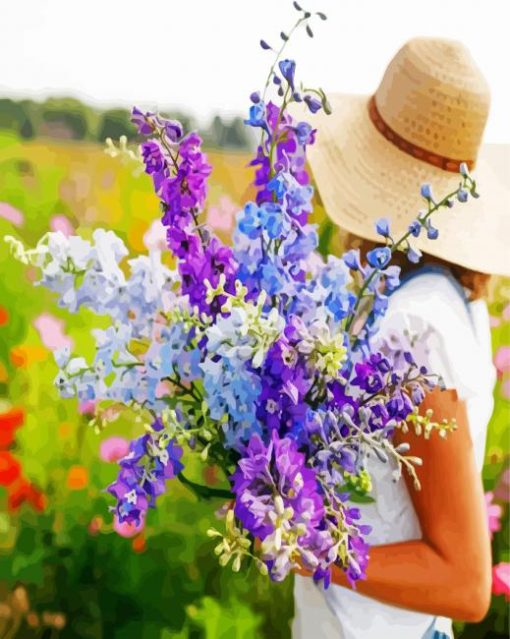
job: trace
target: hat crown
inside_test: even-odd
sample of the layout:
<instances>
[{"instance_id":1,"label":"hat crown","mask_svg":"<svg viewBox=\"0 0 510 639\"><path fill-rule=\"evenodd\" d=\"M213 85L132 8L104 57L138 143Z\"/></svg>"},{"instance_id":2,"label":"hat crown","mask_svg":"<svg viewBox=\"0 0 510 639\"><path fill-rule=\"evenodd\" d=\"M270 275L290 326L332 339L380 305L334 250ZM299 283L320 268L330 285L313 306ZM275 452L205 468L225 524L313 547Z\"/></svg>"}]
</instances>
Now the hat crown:
<instances>
[{"instance_id":1,"label":"hat crown","mask_svg":"<svg viewBox=\"0 0 510 639\"><path fill-rule=\"evenodd\" d=\"M476 161L489 111L490 93L487 83L468 50L462 43L452 40L433 38L415 38L404 45L397 53L388 66L375 95L377 108L384 122L402 138L414 145L441 156L461 161Z\"/></svg>"}]
</instances>

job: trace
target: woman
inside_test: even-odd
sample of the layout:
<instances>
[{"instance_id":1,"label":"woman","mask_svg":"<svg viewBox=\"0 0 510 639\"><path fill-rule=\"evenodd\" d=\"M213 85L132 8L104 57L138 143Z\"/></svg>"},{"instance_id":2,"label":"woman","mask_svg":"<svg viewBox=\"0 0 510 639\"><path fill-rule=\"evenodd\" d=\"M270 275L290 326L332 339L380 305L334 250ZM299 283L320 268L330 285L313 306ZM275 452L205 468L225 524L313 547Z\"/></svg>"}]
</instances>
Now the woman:
<instances>
[{"instance_id":1,"label":"woman","mask_svg":"<svg viewBox=\"0 0 510 639\"><path fill-rule=\"evenodd\" d=\"M392 295L379 335L382 347L409 347L420 362L443 377L447 390L428 395L422 409L432 408L436 419L456 417L458 429L444 440L434 433L429 440L410 434L397 436L411 444L413 453L423 458L419 491L403 479L394 484L391 465L372 460L369 466L376 502L362 507L363 521L373 526L368 577L351 590L343 573L336 569L328 591L314 585L308 574L296 575L293 639L415 639L452 636L450 617L474 622L485 616L490 600L491 555L480 475L483 461L486 430L492 409L492 393L495 377L491 361L489 317L482 295L490 273L510 275L510 266L505 245L510 234L507 183L493 170L508 162L507 149L480 147L490 101L486 82L464 46L453 41L420 38L408 42L392 60L374 97L333 96L333 116L320 116L317 143L310 151L310 164L321 199L333 220L354 237L377 241L373 222L383 214L391 218L394 238L399 238L423 203L419 195L420 184L430 183L441 197L457 188L460 162L466 162L477 178L481 198L436 215L439 239L417 238L417 245L429 254L416 268L406 267L402 286Z\"/></svg>"}]
</instances>

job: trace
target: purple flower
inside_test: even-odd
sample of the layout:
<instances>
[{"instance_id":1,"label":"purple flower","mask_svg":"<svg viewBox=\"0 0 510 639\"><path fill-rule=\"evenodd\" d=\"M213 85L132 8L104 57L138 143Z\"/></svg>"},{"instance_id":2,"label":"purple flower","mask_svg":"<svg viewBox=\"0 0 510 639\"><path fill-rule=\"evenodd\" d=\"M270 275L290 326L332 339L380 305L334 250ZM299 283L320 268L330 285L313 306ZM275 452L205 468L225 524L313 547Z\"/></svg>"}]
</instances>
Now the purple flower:
<instances>
[{"instance_id":1,"label":"purple flower","mask_svg":"<svg viewBox=\"0 0 510 639\"><path fill-rule=\"evenodd\" d=\"M391 370L391 366L388 360L379 353L373 353L366 361L355 364L355 377L351 380L351 384L359 387L363 390L370 393L378 393L385 385L383 376Z\"/></svg>"},{"instance_id":2,"label":"purple flower","mask_svg":"<svg viewBox=\"0 0 510 639\"><path fill-rule=\"evenodd\" d=\"M293 508L296 523L301 520L310 529L318 525L323 515L323 505L318 489L314 472L306 467L304 454L297 451L297 445L291 438L280 438L274 430L269 444L266 446L258 435L253 435L240 460L237 469L232 477L234 494L236 494L236 514L248 530L262 539L272 532L273 528L268 513L273 507L276 487L277 492L283 499L285 505Z\"/></svg>"},{"instance_id":3,"label":"purple flower","mask_svg":"<svg viewBox=\"0 0 510 639\"><path fill-rule=\"evenodd\" d=\"M283 579L293 566L290 556L286 556L287 533L291 539L295 539L297 530L301 531L300 543L307 552L314 552L307 546L317 542L316 532L320 530L324 512L324 507L314 471L306 467L304 454L298 451L296 442L288 437L280 438L274 430L270 442L266 445L258 435L252 436L238 463L238 467L232 477L233 489L236 496L234 511L244 527L263 541L264 557L274 579L279 580ZM281 512L281 524L275 516L276 512ZM330 539L330 547L334 544Z\"/></svg>"},{"instance_id":4,"label":"purple flower","mask_svg":"<svg viewBox=\"0 0 510 639\"><path fill-rule=\"evenodd\" d=\"M284 78L288 83L294 92L294 81L295 69L296 65L294 61L288 59L284 59L279 62L279 68L281 73Z\"/></svg>"},{"instance_id":5,"label":"purple flower","mask_svg":"<svg viewBox=\"0 0 510 639\"><path fill-rule=\"evenodd\" d=\"M180 122L173 120L165 120L164 123L164 128L163 128L165 136L170 143L176 143L182 138L183 134L183 128Z\"/></svg>"},{"instance_id":6,"label":"purple flower","mask_svg":"<svg viewBox=\"0 0 510 639\"><path fill-rule=\"evenodd\" d=\"M142 135L149 135L153 133L155 129L154 120L156 116L151 112L142 113L137 107L133 107L131 121L137 128L138 133Z\"/></svg>"},{"instance_id":7,"label":"purple flower","mask_svg":"<svg viewBox=\"0 0 510 639\"><path fill-rule=\"evenodd\" d=\"M115 507L115 513L120 523L129 522L138 525L142 522L148 507L148 501L146 493L140 486L137 477L132 473L122 468L115 482L110 485L107 490L111 494L117 499L117 503Z\"/></svg>"},{"instance_id":8,"label":"purple flower","mask_svg":"<svg viewBox=\"0 0 510 639\"><path fill-rule=\"evenodd\" d=\"M366 568L368 564L369 556L369 546L361 536L350 536L348 544L349 549L348 566L346 572L350 584L354 587L357 580L366 578Z\"/></svg>"},{"instance_id":9,"label":"purple flower","mask_svg":"<svg viewBox=\"0 0 510 639\"><path fill-rule=\"evenodd\" d=\"M309 95L304 96L304 100L308 107L311 113L315 113L319 111L322 107L322 103L318 100Z\"/></svg>"},{"instance_id":10,"label":"purple flower","mask_svg":"<svg viewBox=\"0 0 510 639\"><path fill-rule=\"evenodd\" d=\"M294 128L299 145L307 145L315 143L315 137L316 129L313 129L309 123L305 122L299 122Z\"/></svg>"},{"instance_id":11,"label":"purple flower","mask_svg":"<svg viewBox=\"0 0 510 639\"><path fill-rule=\"evenodd\" d=\"M146 168L146 172L150 175L164 170L166 163L161 148L157 142L153 141L146 141L141 146L143 160Z\"/></svg>"},{"instance_id":12,"label":"purple flower","mask_svg":"<svg viewBox=\"0 0 510 639\"><path fill-rule=\"evenodd\" d=\"M400 389L392 395L390 400L387 402L386 406L389 416L399 421L404 421L413 410L413 405L408 395Z\"/></svg>"},{"instance_id":13,"label":"purple flower","mask_svg":"<svg viewBox=\"0 0 510 639\"><path fill-rule=\"evenodd\" d=\"M184 468L180 461L183 451L172 439L164 446L160 446L160 437L164 435L161 420L156 420L153 425L153 431L133 440L130 445L128 454L119 461L121 469L117 478L107 489L118 500L114 511L120 523L128 522L138 524L143 518L149 506L154 507L156 498L165 491L165 482L173 478Z\"/></svg>"}]
</instances>

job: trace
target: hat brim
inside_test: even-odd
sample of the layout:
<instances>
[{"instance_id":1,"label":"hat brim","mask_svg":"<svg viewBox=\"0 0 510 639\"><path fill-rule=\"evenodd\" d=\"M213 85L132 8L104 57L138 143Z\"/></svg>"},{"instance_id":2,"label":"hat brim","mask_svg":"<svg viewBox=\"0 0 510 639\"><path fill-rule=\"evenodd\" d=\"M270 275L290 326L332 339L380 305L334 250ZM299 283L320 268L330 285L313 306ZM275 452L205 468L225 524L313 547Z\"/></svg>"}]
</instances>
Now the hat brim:
<instances>
[{"instance_id":1,"label":"hat brim","mask_svg":"<svg viewBox=\"0 0 510 639\"><path fill-rule=\"evenodd\" d=\"M457 173L445 171L409 155L392 144L376 129L368 115L368 96L336 95L330 97L332 112L329 116L322 112L313 117L312 124L318 129L316 143L308 149L308 158L315 182L329 217L347 231L371 240L381 240L375 231L374 222L381 217L388 217L391 222L392 236L399 238L426 203L420 195L421 184L430 183L435 194L441 198L458 188L460 177ZM510 253L508 246L510 235L510 145L484 145L480 151L473 174L481 197L462 204L457 202L452 209L444 209L436 214L434 224L439 230L439 237L435 241L420 236L412 244L425 252L470 269L485 273L510 276Z\"/></svg>"}]
</instances>

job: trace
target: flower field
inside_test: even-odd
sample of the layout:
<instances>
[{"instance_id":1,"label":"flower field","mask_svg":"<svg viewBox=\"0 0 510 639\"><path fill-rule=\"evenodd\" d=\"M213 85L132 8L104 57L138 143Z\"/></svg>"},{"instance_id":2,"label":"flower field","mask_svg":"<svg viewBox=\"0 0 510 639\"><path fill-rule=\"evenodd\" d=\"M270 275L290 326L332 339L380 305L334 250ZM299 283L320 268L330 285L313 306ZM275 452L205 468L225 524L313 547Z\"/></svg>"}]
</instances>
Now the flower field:
<instances>
[{"instance_id":1,"label":"flower field","mask_svg":"<svg viewBox=\"0 0 510 639\"><path fill-rule=\"evenodd\" d=\"M222 504L216 500L199 502L176 481L143 529L120 525L114 530L104 487L115 479L117 459L125 454L125 441L138 433L139 425L124 417L103 429L90 427L89 406L60 401L53 384L57 369L51 351L68 344L86 355L93 352L89 326L102 327L92 315L69 315L55 307L47 290L32 287L33 272L11 258L7 246L0 240L0 638L50 637L142 639L288 637L293 610L291 581L272 585L252 566L247 574L237 575L219 567L205 533L216 521L215 512ZM101 225L115 230L134 253L162 240L154 221L160 214L150 181L130 154L83 142L25 141L0 131L0 238L10 233L32 246L48 229L91 236L93 229ZM491 288L491 303L495 361L498 371L495 412L490 427L484 476L487 491L488 521L493 533L494 563L494 597L488 617L476 626L458 626L458 635L466 638L506 636L510 574L509 528L508 523L510 407L510 283L498 279ZM228 238L238 206L245 200L250 177L247 154L209 151L213 168L207 221L223 239ZM333 252L342 241L318 208L316 214L321 233L321 249ZM197 466L195 479L215 483L214 470L202 479Z\"/></svg>"}]
</instances>

